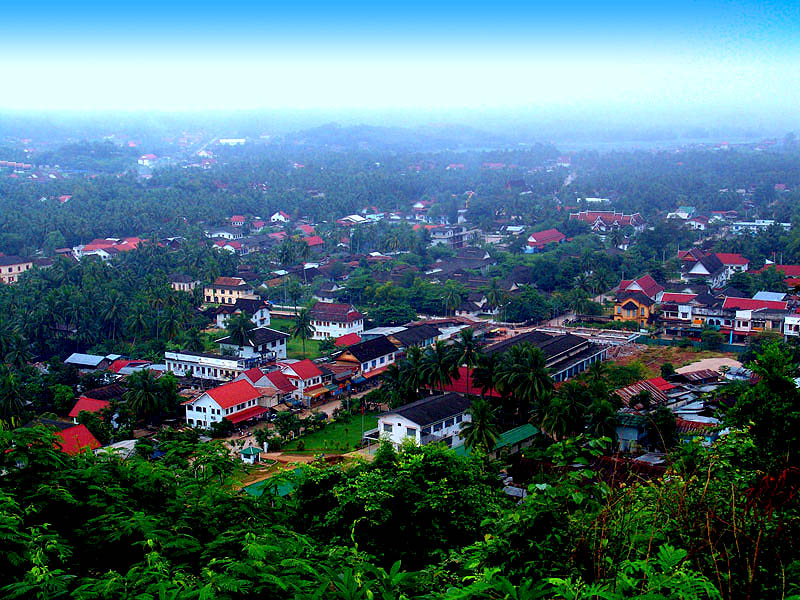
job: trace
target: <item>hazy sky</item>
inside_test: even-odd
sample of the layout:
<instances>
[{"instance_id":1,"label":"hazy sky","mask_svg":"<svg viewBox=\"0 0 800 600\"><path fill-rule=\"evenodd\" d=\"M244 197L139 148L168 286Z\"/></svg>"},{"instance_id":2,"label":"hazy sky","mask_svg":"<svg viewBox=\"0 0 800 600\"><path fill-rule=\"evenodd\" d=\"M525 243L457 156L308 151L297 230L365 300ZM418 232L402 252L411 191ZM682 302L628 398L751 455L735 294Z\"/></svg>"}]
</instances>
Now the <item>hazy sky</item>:
<instances>
[{"instance_id":1,"label":"hazy sky","mask_svg":"<svg viewBox=\"0 0 800 600\"><path fill-rule=\"evenodd\" d=\"M464 2L398 2L388 7L382 2L252 2L130 2L122 8L108 2L44 2L5 5L0 20L0 109L161 109L172 110L280 108L440 108L565 107L577 112L599 107L628 108L646 112L666 108L682 110L747 110L765 115L794 110L800 98L800 1L670 1L653 8L650 2L482 2L474 6Z\"/></svg>"}]
</instances>

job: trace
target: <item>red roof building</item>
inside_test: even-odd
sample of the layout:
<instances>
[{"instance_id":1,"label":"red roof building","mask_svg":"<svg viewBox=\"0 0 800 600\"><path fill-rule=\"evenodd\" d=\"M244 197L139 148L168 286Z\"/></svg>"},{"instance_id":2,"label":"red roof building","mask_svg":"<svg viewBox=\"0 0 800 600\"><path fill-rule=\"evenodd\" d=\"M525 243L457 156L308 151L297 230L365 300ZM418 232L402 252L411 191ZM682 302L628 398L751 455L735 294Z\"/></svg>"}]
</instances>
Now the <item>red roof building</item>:
<instances>
[{"instance_id":1,"label":"red roof building","mask_svg":"<svg viewBox=\"0 0 800 600\"><path fill-rule=\"evenodd\" d=\"M313 235L308 237L304 238L305 243L310 247L316 247L324 245L324 242L322 238L316 235Z\"/></svg>"},{"instance_id":2,"label":"red roof building","mask_svg":"<svg viewBox=\"0 0 800 600\"><path fill-rule=\"evenodd\" d=\"M749 264L749 260L744 257L740 254L736 253L715 253L717 257L725 266L729 266L738 265L744 267L746 271L746 269Z\"/></svg>"},{"instance_id":3,"label":"red roof building","mask_svg":"<svg viewBox=\"0 0 800 600\"><path fill-rule=\"evenodd\" d=\"M662 296L660 302L665 303L686 304L698 296L696 294L680 293L665 292Z\"/></svg>"},{"instance_id":4,"label":"red roof building","mask_svg":"<svg viewBox=\"0 0 800 600\"><path fill-rule=\"evenodd\" d=\"M635 228L642 228L645 222L639 213L635 213L627 215L621 212L609 211L581 211L577 213L570 213L569 220L578 220L591 225L593 230L598 231L606 231L613 228L629 226Z\"/></svg>"},{"instance_id":5,"label":"red roof building","mask_svg":"<svg viewBox=\"0 0 800 600\"><path fill-rule=\"evenodd\" d=\"M309 359L305 359L300 361L281 365L283 373L290 379L299 379L308 380L322 376L322 372L314 362Z\"/></svg>"},{"instance_id":6,"label":"red roof building","mask_svg":"<svg viewBox=\"0 0 800 600\"><path fill-rule=\"evenodd\" d=\"M262 395L254 386L247 381L242 380L227 383L207 391L206 393L220 408L227 409L252 400L256 400Z\"/></svg>"},{"instance_id":7,"label":"red roof building","mask_svg":"<svg viewBox=\"0 0 800 600\"><path fill-rule=\"evenodd\" d=\"M778 310L787 310L787 302L781 301L760 300L744 298L727 297L724 302L723 309L734 310L759 310L763 309Z\"/></svg>"},{"instance_id":8,"label":"red roof building","mask_svg":"<svg viewBox=\"0 0 800 600\"><path fill-rule=\"evenodd\" d=\"M334 343L336 347L347 347L361 342L362 338L358 334L354 333L350 333L342 336L336 339Z\"/></svg>"},{"instance_id":9,"label":"red roof building","mask_svg":"<svg viewBox=\"0 0 800 600\"><path fill-rule=\"evenodd\" d=\"M454 392L462 394L482 395L497 398L502 397L496 390L492 389L483 392L479 386L473 380L473 373L472 369L465 367L459 367L458 372L458 379L453 379L450 384L444 386L443 390L446 392Z\"/></svg>"},{"instance_id":10,"label":"red roof building","mask_svg":"<svg viewBox=\"0 0 800 600\"><path fill-rule=\"evenodd\" d=\"M81 411L85 411L93 413L97 413L111 405L109 401L91 398L85 396L81 396L71 410L68 416L71 418L76 419Z\"/></svg>"},{"instance_id":11,"label":"red roof building","mask_svg":"<svg viewBox=\"0 0 800 600\"><path fill-rule=\"evenodd\" d=\"M313 226L306 224L302 224L297 226L297 228L305 234L305 235L310 236L315 234L315 230Z\"/></svg>"},{"instance_id":12,"label":"red roof building","mask_svg":"<svg viewBox=\"0 0 800 600\"><path fill-rule=\"evenodd\" d=\"M620 294L630 291L642 291L649 299L654 300L658 293L664 291L664 287L660 286L649 274L634 280L622 280L618 286L617 293Z\"/></svg>"},{"instance_id":13,"label":"red roof building","mask_svg":"<svg viewBox=\"0 0 800 600\"><path fill-rule=\"evenodd\" d=\"M91 451L101 447L100 443L92 434L85 425L80 424L55 433L60 439L60 450L65 453L71 455L76 455L87 451Z\"/></svg>"},{"instance_id":14,"label":"red roof building","mask_svg":"<svg viewBox=\"0 0 800 600\"><path fill-rule=\"evenodd\" d=\"M529 248L536 250L540 250L545 246L549 244L556 244L564 242L567 239L566 236L556 229L549 229L533 233L529 236L527 244Z\"/></svg>"}]
</instances>

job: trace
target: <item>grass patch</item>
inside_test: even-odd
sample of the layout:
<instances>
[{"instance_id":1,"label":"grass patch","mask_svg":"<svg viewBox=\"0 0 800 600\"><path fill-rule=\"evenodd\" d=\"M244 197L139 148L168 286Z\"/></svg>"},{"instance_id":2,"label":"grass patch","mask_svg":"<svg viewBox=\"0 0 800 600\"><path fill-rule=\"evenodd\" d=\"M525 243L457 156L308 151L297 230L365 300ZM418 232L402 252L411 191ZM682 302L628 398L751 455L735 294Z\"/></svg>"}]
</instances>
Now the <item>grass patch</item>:
<instances>
[{"instance_id":1,"label":"grass patch","mask_svg":"<svg viewBox=\"0 0 800 600\"><path fill-rule=\"evenodd\" d=\"M346 421L332 422L326 425L322 430L305 435L290 442L281 449L285 452L297 451L299 442L303 441L303 451L332 452L348 452L354 450L356 445L360 442L362 431L360 415L353 415ZM364 431L375 428L378 421L378 413L364 414Z\"/></svg>"},{"instance_id":2,"label":"grass patch","mask_svg":"<svg viewBox=\"0 0 800 600\"><path fill-rule=\"evenodd\" d=\"M302 341L298 338L289 338L287 341L287 358L303 359L303 346ZM294 325L294 320L283 318L271 318L270 328L289 333ZM322 353L319 348L320 344L320 340L306 340L306 353L305 358L313 359L321 357Z\"/></svg>"}]
</instances>

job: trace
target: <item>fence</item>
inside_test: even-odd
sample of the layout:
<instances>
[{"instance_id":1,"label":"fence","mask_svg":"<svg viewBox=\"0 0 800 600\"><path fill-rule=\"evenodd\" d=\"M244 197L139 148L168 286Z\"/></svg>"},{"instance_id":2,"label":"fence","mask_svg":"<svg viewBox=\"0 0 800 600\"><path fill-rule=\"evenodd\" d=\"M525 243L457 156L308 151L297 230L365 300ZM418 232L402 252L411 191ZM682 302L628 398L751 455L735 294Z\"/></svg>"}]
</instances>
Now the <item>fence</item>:
<instances>
[{"instance_id":1,"label":"fence","mask_svg":"<svg viewBox=\"0 0 800 600\"><path fill-rule=\"evenodd\" d=\"M697 349L702 346L701 342L694 341L687 338L675 339L670 339L652 338L641 334L634 343L657 346L674 346L679 347L690 343L692 347ZM737 344L733 344L723 343L716 349L723 352L730 352L738 354L742 353L747 349L747 345Z\"/></svg>"}]
</instances>

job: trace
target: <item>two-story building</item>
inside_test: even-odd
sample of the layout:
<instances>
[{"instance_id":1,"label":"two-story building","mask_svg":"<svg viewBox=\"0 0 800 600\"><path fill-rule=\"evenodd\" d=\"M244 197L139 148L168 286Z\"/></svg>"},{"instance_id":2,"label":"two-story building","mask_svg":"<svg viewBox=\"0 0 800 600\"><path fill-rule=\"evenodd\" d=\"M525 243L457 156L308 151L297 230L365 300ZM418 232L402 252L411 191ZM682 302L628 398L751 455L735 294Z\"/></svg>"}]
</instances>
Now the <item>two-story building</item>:
<instances>
[{"instance_id":1,"label":"two-story building","mask_svg":"<svg viewBox=\"0 0 800 600\"><path fill-rule=\"evenodd\" d=\"M182 274L174 274L170 276L170 286L174 291L191 292L200 284L200 281L188 275Z\"/></svg>"},{"instance_id":2,"label":"two-story building","mask_svg":"<svg viewBox=\"0 0 800 600\"><path fill-rule=\"evenodd\" d=\"M257 327L248 332L248 339L241 346L228 336L219 339L214 342L220 344L220 353L232 355L247 359L261 359L265 362L286 359L287 341L291 336L287 333L264 327Z\"/></svg>"},{"instance_id":3,"label":"two-story building","mask_svg":"<svg viewBox=\"0 0 800 600\"><path fill-rule=\"evenodd\" d=\"M293 396L298 399L303 400L310 406L311 401L316 398L325 394L329 391L322 383L323 373L319 367L312 361L308 359L298 361L279 363L279 367L281 371L289 380L296 389Z\"/></svg>"},{"instance_id":4,"label":"two-story building","mask_svg":"<svg viewBox=\"0 0 800 600\"><path fill-rule=\"evenodd\" d=\"M165 351L165 362L167 371L179 377L192 377L200 379L216 381L228 381L236 377L241 373L263 361L259 359L247 359L236 356L224 356L216 354L194 352L183 350L177 351Z\"/></svg>"},{"instance_id":5,"label":"two-story building","mask_svg":"<svg viewBox=\"0 0 800 600\"><path fill-rule=\"evenodd\" d=\"M233 315L244 313L250 315L252 323L257 327L265 327L269 326L271 321L270 312L270 304L259 298L238 298L233 305L229 304L222 304L216 309L215 318L215 323L218 328L225 328L229 319Z\"/></svg>"},{"instance_id":6,"label":"two-story building","mask_svg":"<svg viewBox=\"0 0 800 600\"><path fill-rule=\"evenodd\" d=\"M357 366L357 375L365 379L369 379L378 375L385 371L387 367L395 362L398 349L386 336L381 336L355 344L343 350L336 360L337 364L345 364Z\"/></svg>"},{"instance_id":7,"label":"two-story building","mask_svg":"<svg viewBox=\"0 0 800 600\"><path fill-rule=\"evenodd\" d=\"M204 296L205 302L219 304L225 304L234 305L238 299L258 299L254 292L253 287L242 278L238 277L218 277L213 283L204 287Z\"/></svg>"},{"instance_id":8,"label":"two-story building","mask_svg":"<svg viewBox=\"0 0 800 600\"><path fill-rule=\"evenodd\" d=\"M457 393L447 393L441 395L431 396L405 405L381 415L378 420L378 428L366 433L364 437L389 440L395 447L399 447L407 438L419 445L442 442L449 447L463 446L464 440L459 436L462 424L470 421L469 409L471 404L469 399Z\"/></svg>"},{"instance_id":9,"label":"two-story building","mask_svg":"<svg viewBox=\"0 0 800 600\"><path fill-rule=\"evenodd\" d=\"M20 275L33 267L33 260L24 258L14 255L0 256L0 283L7 284L12 284L17 282Z\"/></svg>"},{"instance_id":10,"label":"two-story building","mask_svg":"<svg viewBox=\"0 0 800 600\"><path fill-rule=\"evenodd\" d=\"M260 417L270 410L267 406L261 406L259 402L263 395L261 391L245 380L239 380L230 382L209 390L196 398L184 402L185 412L185 420L188 425L206 429L211 427L213 423L226 419L234 424L237 424Z\"/></svg>"},{"instance_id":11,"label":"two-story building","mask_svg":"<svg viewBox=\"0 0 800 600\"><path fill-rule=\"evenodd\" d=\"M364 329L364 316L351 305L328 302L316 302L309 311L313 330L312 339L320 340L331 338L338 338L344 335L352 333L360 334Z\"/></svg>"}]
</instances>

